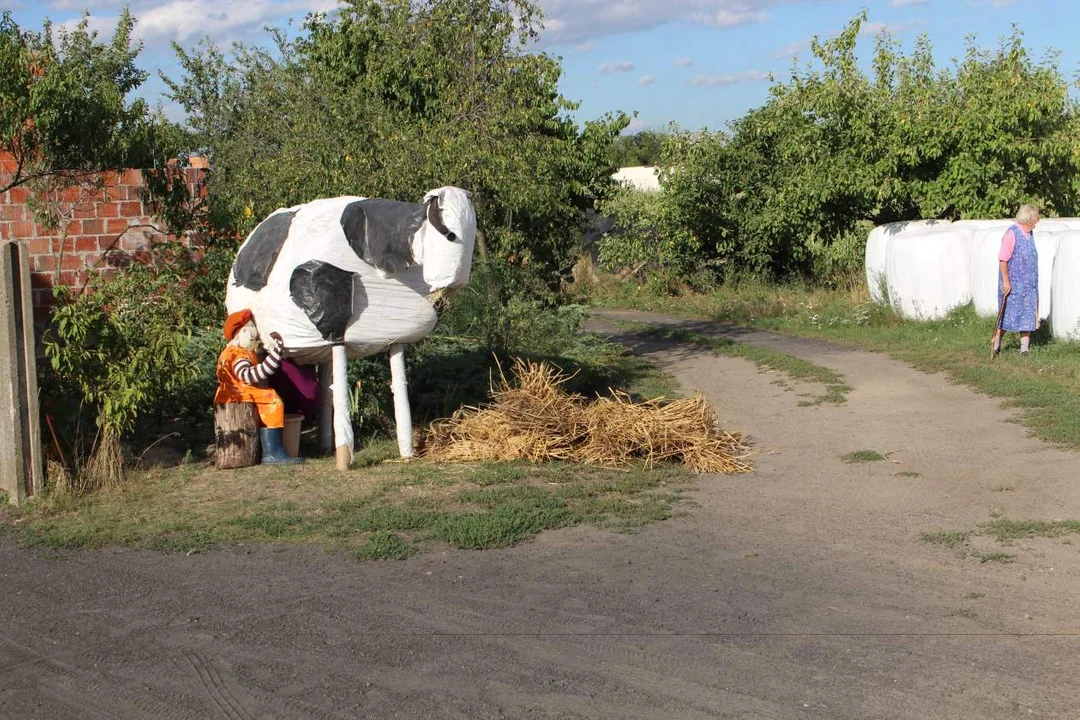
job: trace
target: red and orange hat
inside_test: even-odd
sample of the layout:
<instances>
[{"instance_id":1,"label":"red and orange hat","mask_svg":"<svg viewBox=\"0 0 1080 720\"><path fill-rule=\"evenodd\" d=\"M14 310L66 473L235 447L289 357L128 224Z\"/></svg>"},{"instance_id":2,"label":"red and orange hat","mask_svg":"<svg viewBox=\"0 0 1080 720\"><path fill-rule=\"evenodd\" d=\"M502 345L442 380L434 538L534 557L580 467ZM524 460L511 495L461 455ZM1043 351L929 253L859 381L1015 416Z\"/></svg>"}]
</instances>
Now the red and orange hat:
<instances>
[{"instance_id":1,"label":"red and orange hat","mask_svg":"<svg viewBox=\"0 0 1080 720\"><path fill-rule=\"evenodd\" d=\"M248 309L244 309L233 313L228 316L224 324L224 336L227 341L231 341L242 327L253 319L253 313Z\"/></svg>"}]
</instances>

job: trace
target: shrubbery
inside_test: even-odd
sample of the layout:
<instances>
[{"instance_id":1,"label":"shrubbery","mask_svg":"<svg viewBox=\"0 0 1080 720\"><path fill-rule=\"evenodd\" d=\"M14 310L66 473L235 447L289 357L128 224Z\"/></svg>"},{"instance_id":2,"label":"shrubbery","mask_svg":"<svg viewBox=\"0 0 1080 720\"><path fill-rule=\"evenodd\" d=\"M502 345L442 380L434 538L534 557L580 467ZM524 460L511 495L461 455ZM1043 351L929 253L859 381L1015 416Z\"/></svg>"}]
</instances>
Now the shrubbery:
<instances>
[{"instance_id":1,"label":"shrubbery","mask_svg":"<svg viewBox=\"0 0 1080 720\"><path fill-rule=\"evenodd\" d=\"M885 33L878 37L871 76L860 70L855 51L865 12L834 39L812 43L814 65L793 66L790 80L773 83L767 103L733 122L727 132L673 132L665 141L661 161L663 194L650 200L619 200L609 207L633 233L606 239L600 257L630 267L648 258L651 268L685 278L704 264L716 270L714 280L748 275L768 279L806 278L832 283L859 275L866 229L879 223L924 218L1010 217L1021 203L1033 202L1050 214L1072 215L1078 211L1080 120L1069 84L1052 59L1033 62L1017 29L992 52L971 44L965 57L950 68L935 67L928 39L920 39L909 56Z\"/></svg>"}]
</instances>

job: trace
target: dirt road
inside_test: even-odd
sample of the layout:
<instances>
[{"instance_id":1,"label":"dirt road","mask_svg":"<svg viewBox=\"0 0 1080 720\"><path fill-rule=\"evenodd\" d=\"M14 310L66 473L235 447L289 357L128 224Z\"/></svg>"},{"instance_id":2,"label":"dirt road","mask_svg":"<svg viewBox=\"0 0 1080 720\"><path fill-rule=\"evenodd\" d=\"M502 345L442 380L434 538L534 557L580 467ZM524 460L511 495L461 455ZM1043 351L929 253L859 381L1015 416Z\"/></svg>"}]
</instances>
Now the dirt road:
<instances>
[{"instance_id":1,"label":"dirt road","mask_svg":"<svg viewBox=\"0 0 1080 720\"><path fill-rule=\"evenodd\" d=\"M402 562L362 563L312 550L239 548L188 557L127 550L67 553L23 550L0 540L3 630L0 634L0 717L21 718L1077 718L1080 708L1080 537L1024 540L1005 550L1016 556L1013 563L990 562L919 540L923 532L972 528L994 517L1043 520L1080 518L1080 457L1030 439L997 402L877 355L753 331L738 339L785 350L844 373L852 389L845 404L801 407L801 395L814 389L782 382L744 360L719 357L697 348L621 338L674 373L687 389L703 391L720 410L724 424L750 433L760 453L752 476L701 479L690 514L626 536L585 528L546 533L533 542L501 551L440 551ZM901 463L845 464L842 453L874 449ZM989 538L974 538L973 550L1000 550ZM730 333L716 326L694 325L696 331ZM601 318L595 327L618 332Z\"/></svg>"}]
</instances>

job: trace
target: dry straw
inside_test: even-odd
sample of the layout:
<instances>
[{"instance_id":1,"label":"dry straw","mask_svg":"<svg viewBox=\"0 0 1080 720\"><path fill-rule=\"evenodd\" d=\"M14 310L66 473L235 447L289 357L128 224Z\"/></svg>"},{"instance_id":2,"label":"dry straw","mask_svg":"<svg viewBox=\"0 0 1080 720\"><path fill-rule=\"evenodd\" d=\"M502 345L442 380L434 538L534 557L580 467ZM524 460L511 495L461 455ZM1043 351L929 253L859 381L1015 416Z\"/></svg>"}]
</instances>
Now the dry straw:
<instances>
[{"instance_id":1,"label":"dry straw","mask_svg":"<svg viewBox=\"0 0 1080 720\"><path fill-rule=\"evenodd\" d=\"M533 462L568 461L617 469L639 460L648 468L664 462L679 462L696 472L729 474L749 471L748 450L740 435L722 431L709 404L700 396L667 402L659 399L636 403L625 393L612 392L611 396L589 401L581 395L567 393L562 387L571 377L552 365L514 359L514 383L507 379L500 366L498 381L491 389L492 402L481 407L463 407L449 419L436 421L419 435L420 455L439 461L528 460Z\"/></svg>"}]
</instances>

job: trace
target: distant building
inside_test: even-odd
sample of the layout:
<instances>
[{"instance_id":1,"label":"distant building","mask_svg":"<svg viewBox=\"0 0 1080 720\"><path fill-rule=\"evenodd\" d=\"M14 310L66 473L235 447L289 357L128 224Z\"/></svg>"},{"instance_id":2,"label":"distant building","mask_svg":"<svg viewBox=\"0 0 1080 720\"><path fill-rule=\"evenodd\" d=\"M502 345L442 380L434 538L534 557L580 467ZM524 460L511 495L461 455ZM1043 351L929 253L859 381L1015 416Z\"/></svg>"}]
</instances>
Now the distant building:
<instances>
[{"instance_id":1,"label":"distant building","mask_svg":"<svg viewBox=\"0 0 1080 720\"><path fill-rule=\"evenodd\" d=\"M656 192L661 189L658 176L659 168L655 166L636 166L634 167L625 167L618 170L612 177L618 182L645 192Z\"/></svg>"}]
</instances>

